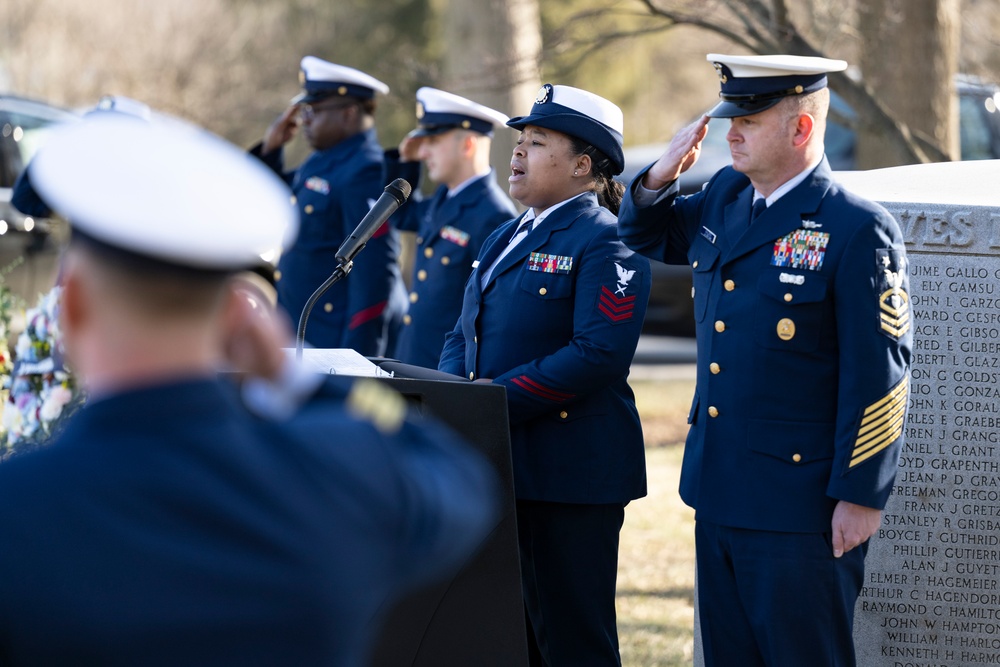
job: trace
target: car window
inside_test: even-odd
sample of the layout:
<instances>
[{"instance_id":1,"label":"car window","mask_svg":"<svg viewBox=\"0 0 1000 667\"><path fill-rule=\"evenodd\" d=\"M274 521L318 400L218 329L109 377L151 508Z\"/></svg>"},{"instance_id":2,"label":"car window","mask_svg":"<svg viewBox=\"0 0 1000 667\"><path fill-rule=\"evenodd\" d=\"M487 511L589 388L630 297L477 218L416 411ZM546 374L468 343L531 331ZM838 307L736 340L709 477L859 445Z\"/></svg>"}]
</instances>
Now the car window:
<instances>
[{"instance_id":1,"label":"car window","mask_svg":"<svg viewBox=\"0 0 1000 667\"><path fill-rule=\"evenodd\" d=\"M986 97L977 94L960 96L960 147L962 160L970 160L991 159L995 157L994 153L993 138L991 123L997 123L997 108L993 97Z\"/></svg>"},{"instance_id":2,"label":"car window","mask_svg":"<svg viewBox=\"0 0 1000 667\"><path fill-rule=\"evenodd\" d=\"M4 138L12 138L22 165L27 164L34 155L43 141L53 120L17 112L8 112L3 126L0 130Z\"/></svg>"}]
</instances>

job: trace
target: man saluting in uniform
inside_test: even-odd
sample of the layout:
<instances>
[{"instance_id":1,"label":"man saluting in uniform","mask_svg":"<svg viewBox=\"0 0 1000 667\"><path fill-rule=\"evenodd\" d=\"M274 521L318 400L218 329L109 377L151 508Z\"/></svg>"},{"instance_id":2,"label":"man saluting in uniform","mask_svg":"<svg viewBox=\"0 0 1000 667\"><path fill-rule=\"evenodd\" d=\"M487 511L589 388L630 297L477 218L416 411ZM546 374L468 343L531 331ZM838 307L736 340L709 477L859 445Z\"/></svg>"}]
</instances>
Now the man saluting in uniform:
<instances>
[{"instance_id":1,"label":"man saluting in uniform","mask_svg":"<svg viewBox=\"0 0 1000 667\"><path fill-rule=\"evenodd\" d=\"M695 509L700 620L707 666L854 666L853 609L862 585L865 551L891 490L903 438L911 344L906 255L900 229L884 208L847 193L833 181L823 142L829 99L826 73L846 69L844 61L786 56L710 56L721 81L721 103L674 137L663 156L637 176L626 195L619 217L619 236L628 246L654 259L692 266L699 366L680 485L682 499ZM717 173L697 195L678 197L678 179L697 159L710 118L731 118L728 139L734 164Z\"/></svg>"},{"instance_id":2,"label":"man saluting in uniform","mask_svg":"<svg viewBox=\"0 0 1000 667\"><path fill-rule=\"evenodd\" d=\"M441 185L430 199L411 198L394 219L397 228L417 233L417 246L409 309L393 356L404 362L433 369L437 368L446 335L452 330L461 313L465 284L484 241L498 226L517 215L513 202L499 186L489 164L491 141L495 128L504 127L509 118L504 114L456 95L425 86L417 91L418 126L400 145L400 163L397 168L390 160L389 165L417 189L422 161L430 178Z\"/></svg>"},{"instance_id":3,"label":"man saluting in uniform","mask_svg":"<svg viewBox=\"0 0 1000 667\"><path fill-rule=\"evenodd\" d=\"M250 150L290 184L300 215L300 230L294 245L281 256L277 277L278 302L296 324L309 297L336 269L335 253L382 193L383 152L374 129L375 95L389 93L388 86L363 72L309 56L301 60L301 74L304 90L269 128L263 141ZM318 348L351 348L367 356L381 356L387 352L405 311L405 294L398 264L399 245L396 233L386 224L371 238L348 277L330 287L309 316L306 341ZM282 147L294 137L301 121L304 136L314 151L296 171L284 172Z\"/></svg>"}]
</instances>

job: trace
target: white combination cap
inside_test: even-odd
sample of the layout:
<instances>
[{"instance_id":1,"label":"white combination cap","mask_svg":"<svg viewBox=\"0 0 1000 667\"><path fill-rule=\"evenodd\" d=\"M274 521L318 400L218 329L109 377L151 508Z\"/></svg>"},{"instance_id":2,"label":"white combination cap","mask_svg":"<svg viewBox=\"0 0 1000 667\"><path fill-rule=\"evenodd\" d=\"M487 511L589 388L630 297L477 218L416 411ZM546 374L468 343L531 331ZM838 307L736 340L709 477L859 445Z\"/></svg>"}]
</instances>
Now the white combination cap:
<instances>
[{"instance_id":1,"label":"white combination cap","mask_svg":"<svg viewBox=\"0 0 1000 667\"><path fill-rule=\"evenodd\" d=\"M155 113L148 122L127 114L91 114L80 121L57 127L29 165L33 187L51 208L68 219L72 228L86 237L116 249L181 267L217 271L234 271L259 264L261 255L286 246L297 233L297 217L287 186L262 163L235 146L195 126Z\"/></svg>"},{"instance_id":2,"label":"white combination cap","mask_svg":"<svg viewBox=\"0 0 1000 667\"><path fill-rule=\"evenodd\" d=\"M846 61L823 58L787 55L743 56L739 55L707 54L707 60L713 64L718 74L721 86L720 95L721 101L705 115L712 117L730 118L755 114L772 107L785 97L815 92L827 86L827 73L843 71L848 67Z\"/></svg>"},{"instance_id":3,"label":"white combination cap","mask_svg":"<svg viewBox=\"0 0 1000 667\"><path fill-rule=\"evenodd\" d=\"M609 157L616 168L615 175L624 169L623 141L624 121L622 110L610 101L591 92L570 86L546 84L539 90L529 115L511 119L507 124L519 130L529 125L553 129L588 142Z\"/></svg>"},{"instance_id":4,"label":"white combination cap","mask_svg":"<svg viewBox=\"0 0 1000 667\"><path fill-rule=\"evenodd\" d=\"M418 127L410 136L427 136L458 128L472 130L490 136L496 127L504 126L509 119L505 114L457 95L431 87L421 87L416 94Z\"/></svg>"},{"instance_id":5,"label":"white combination cap","mask_svg":"<svg viewBox=\"0 0 1000 667\"><path fill-rule=\"evenodd\" d=\"M347 96L360 99L372 99L376 93L384 95L390 93L388 85L357 69L332 63L314 56L305 56L300 62L300 81L304 92L292 101L298 103L311 103L333 96Z\"/></svg>"}]
</instances>

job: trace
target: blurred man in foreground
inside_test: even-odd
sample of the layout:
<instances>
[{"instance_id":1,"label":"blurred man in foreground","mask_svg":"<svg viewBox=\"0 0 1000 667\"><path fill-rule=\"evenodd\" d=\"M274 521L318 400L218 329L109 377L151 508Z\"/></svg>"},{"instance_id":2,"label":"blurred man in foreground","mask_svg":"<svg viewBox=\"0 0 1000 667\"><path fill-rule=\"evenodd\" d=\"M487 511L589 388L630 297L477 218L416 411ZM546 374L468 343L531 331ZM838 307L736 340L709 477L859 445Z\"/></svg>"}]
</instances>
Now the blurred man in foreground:
<instances>
[{"instance_id":1,"label":"blurred man in foreground","mask_svg":"<svg viewBox=\"0 0 1000 667\"><path fill-rule=\"evenodd\" d=\"M233 383L216 375L225 355L260 365L250 369L273 375L281 366L275 333L249 312L247 297L228 280L295 226L286 188L256 161L214 137L178 123L106 117L89 119L55 133L31 165L33 183L45 201L74 224L65 266L61 317L68 360L87 385L89 400L52 445L0 464L0 665L361 665L376 630L379 610L410 586L447 572L474 549L489 526L493 480L485 465L445 432L431 425L410 422L401 398L371 380L344 386L323 385L318 395L286 419L257 419L240 402Z\"/></svg>"},{"instance_id":2,"label":"blurred man in foreground","mask_svg":"<svg viewBox=\"0 0 1000 667\"><path fill-rule=\"evenodd\" d=\"M417 127L401 142L399 166L387 159L387 181L398 175L404 176L417 191L420 178L420 162L425 165L428 176L440 185L432 197L421 201L418 194L407 203L393 219L399 229L417 233L417 245L409 308L393 356L407 363L433 369L437 368L446 335L452 330L461 313L465 284L485 239L502 223L515 217L516 210L512 201L498 185L489 161L493 133L509 120L506 115L462 97L433 88L423 87L417 91Z\"/></svg>"}]
</instances>

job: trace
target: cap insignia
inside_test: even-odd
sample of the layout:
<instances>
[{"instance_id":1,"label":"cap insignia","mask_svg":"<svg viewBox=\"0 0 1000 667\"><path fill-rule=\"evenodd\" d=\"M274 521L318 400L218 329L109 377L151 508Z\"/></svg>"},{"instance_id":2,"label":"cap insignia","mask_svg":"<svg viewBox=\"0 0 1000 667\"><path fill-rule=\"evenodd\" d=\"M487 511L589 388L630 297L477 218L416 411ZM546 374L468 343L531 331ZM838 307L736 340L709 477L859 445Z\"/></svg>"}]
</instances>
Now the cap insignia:
<instances>
[{"instance_id":1,"label":"cap insignia","mask_svg":"<svg viewBox=\"0 0 1000 667\"><path fill-rule=\"evenodd\" d=\"M547 102L551 99L553 88L551 84L544 84L539 90L535 100L535 104L543 104Z\"/></svg>"},{"instance_id":2,"label":"cap insignia","mask_svg":"<svg viewBox=\"0 0 1000 667\"><path fill-rule=\"evenodd\" d=\"M425 114L425 110L424 106L422 102L418 101L416 105L416 117L418 120L423 118L424 114Z\"/></svg>"},{"instance_id":3,"label":"cap insignia","mask_svg":"<svg viewBox=\"0 0 1000 667\"><path fill-rule=\"evenodd\" d=\"M300 85L304 85L306 81L306 75L304 70L300 70L299 73L299 81Z\"/></svg>"},{"instance_id":4,"label":"cap insignia","mask_svg":"<svg viewBox=\"0 0 1000 667\"><path fill-rule=\"evenodd\" d=\"M720 82L724 84L727 83L728 79L724 72L722 63L716 62L713 65L717 72Z\"/></svg>"}]
</instances>

